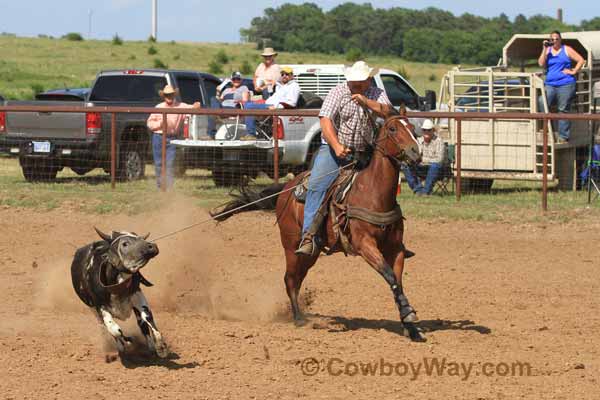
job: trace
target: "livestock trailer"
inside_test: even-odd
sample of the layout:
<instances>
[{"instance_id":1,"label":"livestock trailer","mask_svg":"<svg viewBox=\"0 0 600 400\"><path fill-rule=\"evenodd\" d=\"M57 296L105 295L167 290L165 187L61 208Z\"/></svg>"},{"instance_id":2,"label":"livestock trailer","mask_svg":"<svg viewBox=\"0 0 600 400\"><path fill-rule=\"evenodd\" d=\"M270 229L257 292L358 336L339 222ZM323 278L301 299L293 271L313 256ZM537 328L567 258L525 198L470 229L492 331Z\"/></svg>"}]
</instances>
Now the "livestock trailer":
<instances>
[{"instance_id":1,"label":"livestock trailer","mask_svg":"<svg viewBox=\"0 0 600 400\"><path fill-rule=\"evenodd\" d=\"M438 110L458 112L533 113L554 111L548 108L544 87L544 72L537 63L546 34L515 34L504 47L502 57L497 66L467 69L457 67L447 73L442 80ZM490 185L494 179L541 181L543 176L543 126L541 121L508 119L462 120L462 176L468 179L479 179L483 185ZM564 190L576 188L578 172L586 159L592 124L587 121L572 121L571 136L568 143L557 143L556 123L549 124L548 159L548 180L558 181L558 187ZM563 43L569 45L582 55L586 63L577 75L576 93L571 112L582 114L595 112L594 105L593 84L600 80L600 31L588 32L570 32L562 34ZM450 123L446 120L438 119L440 135L450 144L456 144L456 120Z\"/></svg>"}]
</instances>

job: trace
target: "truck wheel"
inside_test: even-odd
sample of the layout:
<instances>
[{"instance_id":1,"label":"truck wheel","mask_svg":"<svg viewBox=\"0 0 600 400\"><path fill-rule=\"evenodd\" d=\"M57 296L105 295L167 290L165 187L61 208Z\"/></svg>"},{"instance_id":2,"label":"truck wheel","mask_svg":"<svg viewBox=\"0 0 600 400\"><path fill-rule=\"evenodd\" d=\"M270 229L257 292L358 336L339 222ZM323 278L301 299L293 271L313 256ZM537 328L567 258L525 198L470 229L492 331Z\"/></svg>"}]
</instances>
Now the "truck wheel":
<instances>
[{"instance_id":1,"label":"truck wheel","mask_svg":"<svg viewBox=\"0 0 600 400\"><path fill-rule=\"evenodd\" d=\"M315 159L319 149L321 145L321 134L317 134L312 140L309 146L305 162L301 165L295 168L294 173L296 175L308 170L311 170L314 164Z\"/></svg>"},{"instance_id":2,"label":"truck wheel","mask_svg":"<svg viewBox=\"0 0 600 400\"><path fill-rule=\"evenodd\" d=\"M86 174L92 170L94 168L88 167L71 167L71 168L77 175L82 176Z\"/></svg>"},{"instance_id":3,"label":"truck wheel","mask_svg":"<svg viewBox=\"0 0 600 400\"><path fill-rule=\"evenodd\" d=\"M219 187L240 186L246 183L248 178L243 175L240 171L234 171L212 170L212 176L215 186Z\"/></svg>"},{"instance_id":4,"label":"truck wheel","mask_svg":"<svg viewBox=\"0 0 600 400\"><path fill-rule=\"evenodd\" d=\"M130 181L142 179L145 174L145 168L144 159L142 154L143 145L139 145L135 146L127 146L123 148L119 154L119 161L117 171L117 175L120 180L126 181Z\"/></svg>"},{"instance_id":5,"label":"truck wheel","mask_svg":"<svg viewBox=\"0 0 600 400\"><path fill-rule=\"evenodd\" d=\"M23 159L21 161L21 165L24 178L29 182L49 182L55 180L59 168L53 165L47 160Z\"/></svg>"}]
</instances>

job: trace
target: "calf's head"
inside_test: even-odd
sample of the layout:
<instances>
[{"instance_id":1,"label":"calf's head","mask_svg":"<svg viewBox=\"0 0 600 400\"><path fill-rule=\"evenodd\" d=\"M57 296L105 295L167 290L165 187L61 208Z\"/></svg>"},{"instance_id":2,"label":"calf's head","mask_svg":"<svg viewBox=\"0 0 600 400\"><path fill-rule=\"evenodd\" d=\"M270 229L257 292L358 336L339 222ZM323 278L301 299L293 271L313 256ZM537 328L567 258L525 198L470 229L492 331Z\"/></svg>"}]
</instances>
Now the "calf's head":
<instances>
[{"instance_id":1,"label":"calf's head","mask_svg":"<svg viewBox=\"0 0 600 400\"><path fill-rule=\"evenodd\" d=\"M99 236L107 243L108 247L107 257L110 264L121 272L130 273L134 273L146 265L150 259L154 258L159 252L157 245L146 240L150 234L140 236L134 233L113 231L111 235L106 234L95 228Z\"/></svg>"}]
</instances>

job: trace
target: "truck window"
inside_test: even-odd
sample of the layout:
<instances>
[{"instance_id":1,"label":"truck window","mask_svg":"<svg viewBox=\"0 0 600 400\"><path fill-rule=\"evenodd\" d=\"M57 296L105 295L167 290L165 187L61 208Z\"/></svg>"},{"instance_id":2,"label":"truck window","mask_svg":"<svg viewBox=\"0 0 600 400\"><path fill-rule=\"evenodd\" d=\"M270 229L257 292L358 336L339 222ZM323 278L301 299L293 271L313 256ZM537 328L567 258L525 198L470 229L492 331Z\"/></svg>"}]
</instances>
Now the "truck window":
<instances>
[{"instance_id":1,"label":"truck window","mask_svg":"<svg viewBox=\"0 0 600 400\"><path fill-rule=\"evenodd\" d=\"M206 101L207 104L210 104L210 98L212 97L216 97L216 91L218 84L217 82L211 80L205 79L204 84L206 91L207 98Z\"/></svg>"},{"instance_id":2,"label":"truck window","mask_svg":"<svg viewBox=\"0 0 600 400\"><path fill-rule=\"evenodd\" d=\"M99 77L94 86L90 95L90 101L134 102L146 102L159 104L162 100L158 93L167 83L165 76L122 75L108 75Z\"/></svg>"},{"instance_id":3,"label":"truck window","mask_svg":"<svg viewBox=\"0 0 600 400\"><path fill-rule=\"evenodd\" d=\"M396 76L392 75L381 75L381 78L388 97L393 106L399 106L403 104L412 109L418 109L418 104L417 97L413 90L402 80Z\"/></svg>"},{"instance_id":4,"label":"truck window","mask_svg":"<svg viewBox=\"0 0 600 400\"><path fill-rule=\"evenodd\" d=\"M202 102L202 96L200 86L200 81L198 77L177 76L177 82L180 92L181 100L188 104L192 104L197 101Z\"/></svg>"}]
</instances>

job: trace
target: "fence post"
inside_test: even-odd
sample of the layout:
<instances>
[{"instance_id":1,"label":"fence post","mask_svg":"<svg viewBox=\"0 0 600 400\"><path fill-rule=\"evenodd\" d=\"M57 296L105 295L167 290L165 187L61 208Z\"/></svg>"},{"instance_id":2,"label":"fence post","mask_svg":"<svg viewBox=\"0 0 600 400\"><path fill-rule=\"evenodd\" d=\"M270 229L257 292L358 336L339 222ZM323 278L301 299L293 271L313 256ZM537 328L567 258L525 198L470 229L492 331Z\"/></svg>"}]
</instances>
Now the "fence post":
<instances>
[{"instance_id":1,"label":"fence post","mask_svg":"<svg viewBox=\"0 0 600 400\"><path fill-rule=\"evenodd\" d=\"M274 173L273 178L275 183L279 183L279 146L278 139L279 141L278 134L278 126L279 118L274 115L272 125L272 136L274 140L274 154L273 158L274 164L273 169L274 167Z\"/></svg>"},{"instance_id":2,"label":"fence post","mask_svg":"<svg viewBox=\"0 0 600 400\"><path fill-rule=\"evenodd\" d=\"M457 125L456 136L456 163L457 169L456 167L457 172L456 181L456 198L459 202L461 198L461 169L462 159L461 155L462 139L462 131L461 133L462 123L461 125L462 120L458 117L456 120Z\"/></svg>"},{"instance_id":3,"label":"fence post","mask_svg":"<svg viewBox=\"0 0 600 400\"><path fill-rule=\"evenodd\" d=\"M115 190L116 172L116 115L113 111L111 114L111 189Z\"/></svg>"},{"instance_id":4,"label":"fence post","mask_svg":"<svg viewBox=\"0 0 600 400\"><path fill-rule=\"evenodd\" d=\"M542 208L544 212L547 211L547 178L548 170L547 166L548 160L548 120L543 118L543 165L542 170L543 174L542 181Z\"/></svg>"},{"instance_id":5,"label":"fence post","mask_svg":"<svg viewBox=\"0 0 600 400\"><path fill-rule=\"evenodd\" d=\"M166 190L166 149L167 127L167 114L163 113L162 116L162 138L161 161L161 172L160 183L161 191L165 192Z\"/></svg>"}]
</instances>

